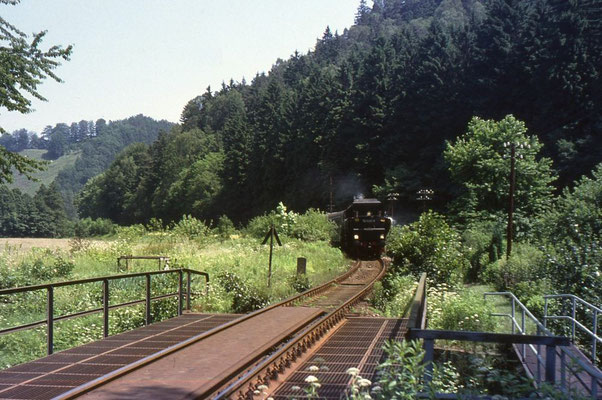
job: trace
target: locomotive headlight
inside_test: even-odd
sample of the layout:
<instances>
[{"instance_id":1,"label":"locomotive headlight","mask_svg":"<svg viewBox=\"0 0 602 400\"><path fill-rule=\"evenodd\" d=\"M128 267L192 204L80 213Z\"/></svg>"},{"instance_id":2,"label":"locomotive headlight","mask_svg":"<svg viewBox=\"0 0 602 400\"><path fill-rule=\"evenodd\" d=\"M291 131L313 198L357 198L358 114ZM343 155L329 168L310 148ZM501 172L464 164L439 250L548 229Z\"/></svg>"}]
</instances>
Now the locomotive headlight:
<instances>
[{"instance_id":1,"label":"locomotive headlight","mask_svg":"<svg viewBox=\"0 0 602 400\"><path fill-rule=\"evenodd\" d=\"M352 237L356 240L359 240L359 236L360 235L356 234Z\"/></svg>"},{"instance_id":2,"label":"locomotive headlight","mask_svg":"<svg viewBox=\"0 0 602 400\"><path fill-rule=\"evenodd\" d=\"M384 240L385 239L385 235L384 234L380 234L380 239Z\"/></svg>"}]
</instances>

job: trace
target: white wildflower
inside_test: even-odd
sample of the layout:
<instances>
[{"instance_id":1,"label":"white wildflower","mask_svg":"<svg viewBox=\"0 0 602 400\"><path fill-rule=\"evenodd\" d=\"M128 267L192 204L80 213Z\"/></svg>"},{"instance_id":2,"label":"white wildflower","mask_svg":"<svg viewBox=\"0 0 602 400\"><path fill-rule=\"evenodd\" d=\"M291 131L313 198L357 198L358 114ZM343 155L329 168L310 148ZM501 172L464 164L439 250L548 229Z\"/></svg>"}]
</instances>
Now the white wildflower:
<instances>
[{"instance_id":1,"label":"white wildflower","mask_svg":"<svg viewBox=\"0 0 602 400\"><path fill-rule=\"evenodd\" d=\"M319 367L314 365L313 365L309 367L308 366L308 370L311 372L315 372L319 371Z\"/></svg>"},{"instance_id":2,"label":"white wildflower","mask_svg":"<svg viewBox=\"0 0 602 400\"><path fill-rule=\"evenodd\" d=\"M360 387L366 387L371 385L373 383L369 380L364 378L360 379L359 379L357 383Z\"/></svg>"},{"instance_id":3,"label":"white wildflower","mask_svg":"<svg viewBox=\"0 0 602 400\"><path fill-rule=\"evenodd\" d=\"M318 382L318 378L312 375L310 375L306 377L305 380L306 383L313 383Z\"/></svg>"},{"instance_id":4,"label":"white wildflower","mask_svg":"<svg viewBox=\"0 0 602 400\"><path fill-rule=\"evenodd\" d=\"M360 372L358 368L353 367L346 370L347 373L353 376L356 376Z\"/></svg>"}]
</instances>

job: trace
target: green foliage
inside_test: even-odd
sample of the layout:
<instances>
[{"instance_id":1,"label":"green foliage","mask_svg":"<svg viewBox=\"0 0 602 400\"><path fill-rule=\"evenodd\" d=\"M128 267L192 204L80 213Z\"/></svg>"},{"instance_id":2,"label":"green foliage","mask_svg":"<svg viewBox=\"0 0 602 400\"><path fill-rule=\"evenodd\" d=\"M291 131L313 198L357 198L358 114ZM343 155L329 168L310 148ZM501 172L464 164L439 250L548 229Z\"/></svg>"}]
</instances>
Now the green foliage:
<instances>
[{"instance_id":1,"label":"green foliage","mask_svg":"<svg viewBox=\"0 0 602 400\"><path fill-rule=\"evenodd\" d=\"M427 213L423 213L418 221L412 224L401 227L394 227L388 235L387 251L393 258L392 270L397 274L397 271L410 273L416 276L425 271L428 277L439 283L458 283L463 280L468 264L462 253L462 248L459 235L447 224L443 216L430 211Z\"/></svg>"},{"instance_id":2,"label":"green foliage","mask_svg":"<svg viewBox=\"0 0 602 400\"><path fill-rule=\"evenodd\" d=\"M71 274L75 266L73 261L66 258L61 254L47 250L34 253L30 258L22 260L15 268L0 263L0 289L8 288L20 286L26 286L44 283L50 281L55 281L66 280Z\"/></svg>"},{"instance_id":3,"label":"green foliage","mask_svg":"<svg viewBox=\"0 0 602 400\"><path fill-rule=\"evenodd\" d=\"M116 225L112 221L108 219L99 218L97 219L85 218L77 221L74 226L74 232L76 237L88 237L110 235L114 234L116 230Z\"/></svg>"},{"instance_id":4,"label":"green foliage","mask_svg":"<svg viewBox=\"0 0 602 400\"><path fill-rule=\"evenodd\" d=\"M270 299L268 295L260 290L251 286L240 277L234 273L228 272L224 272L217 276L216 279L226 292L232 296L232 310L237 313L246 313L254 311L267 306L270 302Z\"/></svg>"},{"instance_id":5,"label":"green foliage","mask_svg":"<svg viewBox=\"0 0 602 400\"><path fill-rule=\"evenodd\" d=\"M211 229L202 221L195 218L189 215L183 215L181 220L176 223L171 230L171 233L176 236L180 236L185 237L189 239L199 239L204 237L208 235Z\"/></svg>"},{"instance_id":6,"label":"green foliage","mask_svg":"<svg viewBox=\"0 0 602 400\"><path fill-rule=\"evenodd\" d=\"M311 284L306 274L296 274L289 279L289 283L292 288L295 292L301 293L311 288Z\"/></svg>"},{"instance_id":7,"label":"green foliage","mask_svg":"<svg viewBox=\"0 0 602 400\"><path fill-rule=\"evenodd\" d=\"M378 388L377 393L380 399L400 399L408 400L416 398L417 394L423 391L424 385L422 378L425 372L425 364L423 363L424 351L418 341L390 341L385 343L383 348L387 358L378 367Z\"/></svg>"},{"instance_id":8,"label":"green foliage","mask_svg":"<svg viewBox=\"0 0 602 400\"><path fill-rule=\"evenodd\" d=\"M231 219L229 219L226 215L222 215L219 219L216 228L218 235L223 238L228 238L236 233L237 231Z\"/></svg>"},{"instance_id":9,"label":"green foliage","mask_svg":"<svg viewBox=\"0 0 602 400\"><path fill-rule=\"evenodd\" d=\"M462 233L463 250L466 258L470 261L470 268L467 274L468 280L474 282L481 279L483 271L487 265L500 259L504 253L504 249L502 241L504 227L501 222L484 221L471 224Z\"/></svg>"},{"instance_id":10,"label":"green foliage","mask_svg":"<svg viewBox=\"0 0 602 400\"><path fill-rule=\"evenodd\" d=\"M76 161L81 155L81 151L76 150L68 153L50 163L46 163L45 169L41 171L33 173L33 178L36 180L30 180L25 176L18 174L13 174L13 184L7 185L11 188L15 188L21 190L22 192L33 196L42 184L49 186L58 175L61 170L68 168L74 165ZM19 152L20 155L38 160L43 160L43 156L46 151L45 149L27 149Z\"/></svg>"},{"instance_id":11,"label":"green foliage","mask_svg":"<svg viewBox=\"0 0 602 400\"><path fill-rule=\"evenodd\" d=\"M378 282L374 284L370 300L371 305L383 313L386 317L399 318L404 316L408 309L416 288L417 284L412 276L405 276L388 274L382 282Z\"/></svg>"},{"instance_id":12,"label":"green foliage","mask_svg":"<svg viewBox=\"0 0 602 400\"><path fill-rule=\"evenodd\" d=\"M494 263L488 266L483 275L484 281L494 284L497 290L504 291L511 291L521 298L525 294L525 298L532 294L546 294L545 290L549 290L551 288L543 282L549 282L548 272L545 268L545 262L544 253L538 248L527 243L516 243L510 258L506 260L505 256ZM544 290L541 292L533 292L537 289ZM526 292L522 291L528 288L532 288Z\"/></svg>"},{"instance_id":13,"label":"green foliage","mask_svg":"<svg viewBox=\"0 0 602 400\"><path fill-rule=\"evenodd\" d=\"M273 223L279 235L291 237L310 242L317 241L330 241L336 234L336 226L333 222L329 221L324 213L318 210L310 209L303 214L299 214L292 211L287 211L287 208L281 201L275 210L266 215L256 217L250 220L245 230L249 234L258 238L263 238Z\"/></svg>"},{"instance_id":14,"label":"green foliage","mask_svg":"<svg viewBox=\"0 0 602 400\"><path fill-rule=\"evenodd\" d=\"M497 219L506 212L508 205L510 167L509 150L503 143L517 143L515 199L514 200L516 225L518 236L530 230L534 217L541 215L550 208L552 188L551 183L554 179L550 158L535 158L543 146L535 136L528 136L524 123L509 115L498 122L474 117L469 124L467 132L456 139L453 144L448 142L444 154L452 178L463 188L463 192L454 202L453 207L457 215L463 223L489 219L498 215Z\"/></svg>"},{"instance_id":15,"label":"green foliage","mask_svg":"<svg viewBox=\"0 0 602 400\"><path fill-rule=\"evenodd\" d=\"M493 331L497 322L490 314L492 308L491 303L484 301L482 295L469 290L453 289L444 284L434 286L428 285L428 301L427 303L430 329L459 330L487 332Z\"/></svg>"},{"instance_id":16,"label":"green foliage","mask_svg":"<svg viewBox=\"0 0 602 400\"><path fill-rule=\"evenodd\" d=\"M293 225L291 231L291 236L304 241L329 241L334 238L337 232L336 226L333 222L328 220L325 214L318 210L310 209L303 214L298 214L293 222Z\"/></svg>"}]
</instances>

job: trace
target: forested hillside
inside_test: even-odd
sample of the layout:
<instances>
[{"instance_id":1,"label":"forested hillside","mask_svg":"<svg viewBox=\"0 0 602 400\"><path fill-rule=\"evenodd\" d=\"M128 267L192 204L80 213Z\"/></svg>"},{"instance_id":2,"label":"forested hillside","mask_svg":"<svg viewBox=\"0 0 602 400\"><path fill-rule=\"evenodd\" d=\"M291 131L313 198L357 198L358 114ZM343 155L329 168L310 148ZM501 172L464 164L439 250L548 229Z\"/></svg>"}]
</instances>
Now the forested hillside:
<instances>
[{"instance_id":1,"label":"forested hillside","mask_svg":"<svg viewBox=\"0 0 602 400\"><path fill-rule=\"evenodd\" d=\"M60 123L46 128L41 136L22 130L2 135L1 139L8 149L15 151L30 148L44 149L43 158L52 160L51 168L34 175L44 180L34 194L21 193L15 186L21 182L17 178L11 188L5 187L0 196L0 236L59 236L72 234L72 224L67 220L77 217L73 198L89 179L103 172L113 161L118 153L132 143L141 143L150 144L158 138L160 132L168 132L174 124L164 121L156 121L148 117L138 115L124 120L108 122L101 119L95 122L83 121L70 125ZM59 172L54 169L56 163L64 166ZM53 170L54 179L46 176L49 170ZM71 159L69 163L58 162L66 158ZM45 204L53 204L49 208Z\"/></svg>"},{"instance_id":2,"label":"forested hillside","mask_svg":"<svg viewBox=\"0 0 602 400\"><path fill-rule=\"evenodd\" d=\"M442 155L446 142L462 134L472 116L498 120L509 114L526 123L526 128L544 144L541 154L552 158L558 189L571 183L602 160L600 60L600 0L377 0L371 9L363 0L358 9L355 25L343 32L326 31L310 54L295 54L287 60L277 60L269 73L257 75L250 83L229 81L217 91L209 90L189 102L183 111L180 126L148 148L138 146L127 150L108 170L85 187L80 203L82 216L107 217L123 223L142 222L153 216L169 221L187 213L207 220L225 213L237 222L273 208L279 200L295 209L328 206L331 177L337 204L345 204L355 192L373 193L384 198L391 191L400 193L403 207L413 206L417 189L425 187L434 188L440 206L462 189L451 181Z\"/></svg>"}]
</instances>

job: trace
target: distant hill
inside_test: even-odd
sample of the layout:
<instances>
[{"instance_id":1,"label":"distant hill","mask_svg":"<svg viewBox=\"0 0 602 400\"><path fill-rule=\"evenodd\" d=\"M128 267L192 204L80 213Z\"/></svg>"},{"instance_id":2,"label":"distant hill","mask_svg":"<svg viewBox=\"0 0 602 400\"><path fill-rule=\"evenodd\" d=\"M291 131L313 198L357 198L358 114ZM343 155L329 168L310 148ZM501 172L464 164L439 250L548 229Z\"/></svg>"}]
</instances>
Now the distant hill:
<instances>
[{"instance_id":1,"label":"distant hill","mask_svg":"<svg viewBox=\"0 0 602 400\"><path fill-rule=\"evenodd\" d=\"M74 166L75 162L81 154L81 151L75 151L62 156L56 160L51 161L45 170L33 174L37 181L30 180L22 174L16 173L14 175L14 183L7 185L11 188L15 188L19 189L23 192L33 196L42 184L49 186L58 175L61 170ZM43 160L43 155L48 151L41 149L27 149L20 152L18 154L39 160Z\"/></svg>"}]
</instances>

